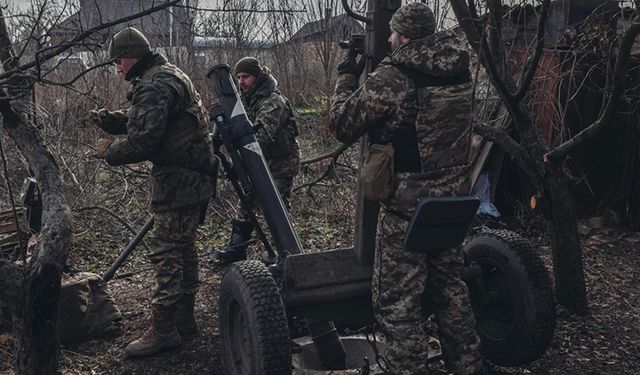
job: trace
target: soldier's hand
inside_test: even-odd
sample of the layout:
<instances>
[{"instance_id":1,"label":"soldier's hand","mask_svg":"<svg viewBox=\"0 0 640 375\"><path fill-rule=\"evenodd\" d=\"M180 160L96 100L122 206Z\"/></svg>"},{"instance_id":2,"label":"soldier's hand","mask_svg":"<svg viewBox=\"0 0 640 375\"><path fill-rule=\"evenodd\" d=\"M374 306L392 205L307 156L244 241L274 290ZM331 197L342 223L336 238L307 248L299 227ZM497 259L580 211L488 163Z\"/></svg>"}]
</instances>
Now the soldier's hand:
<instances>
[{"instance_id":1,"label":"soldier's hand","mask_svg":"<svg viewBox=\"0 0 640 375\"><path fill-rule=\"evenodd\" d=\"M96 150L96 154L98 158L103 159L105 158L106 151L110 145L113 141L113 140L105 138L101 138L97 140Z\"/></svg>"},{"instance_id":2,"label":"soldier's hand","mask_svg":"<svg viewBox=\"0 0 640 375\"><path fill-rule=\"evenodd\" d=\"M356 60L357 54L350 52L345 56L342 62L339 63L337 67L338 74L352 74L358 77L361 75L364 70L366 62L366 57L362 54L357 62Z\"/></svg>"},{"instance_id":3,"label":"soldier's hand","mask_svg":"<svg viewBox=\"0 0 640 375\"><path fill-rule=\"evenodd\" d=\"M103 108L104 109L92 110L89 113L88 119L91 124L100 128L102 128L103 123L109 111L108 110Z\"/></svg>"}]
</instances>

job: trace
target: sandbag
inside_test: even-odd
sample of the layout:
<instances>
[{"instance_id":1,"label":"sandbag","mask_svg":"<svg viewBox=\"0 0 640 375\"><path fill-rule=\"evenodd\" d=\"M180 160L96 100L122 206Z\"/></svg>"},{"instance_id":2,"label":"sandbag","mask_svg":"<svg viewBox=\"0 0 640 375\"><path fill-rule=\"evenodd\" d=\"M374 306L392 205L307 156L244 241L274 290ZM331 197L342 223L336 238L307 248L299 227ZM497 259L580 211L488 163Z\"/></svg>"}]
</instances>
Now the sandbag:
<instances>
[{"instance_id":1,"label":"sandbag","mask_svg":"<svg viewBox=\"0 0 640 375\"><path fill-rule=\"evenodd\" d=\"M76 342L97 335L104 333L111 323L122 318L121 314L113 299L106 291L106 284L98 274L84 272L72 275L63 274L62 281L60 299L59 324L59 337L62 343Z\"/></svg>"}]
</instances>

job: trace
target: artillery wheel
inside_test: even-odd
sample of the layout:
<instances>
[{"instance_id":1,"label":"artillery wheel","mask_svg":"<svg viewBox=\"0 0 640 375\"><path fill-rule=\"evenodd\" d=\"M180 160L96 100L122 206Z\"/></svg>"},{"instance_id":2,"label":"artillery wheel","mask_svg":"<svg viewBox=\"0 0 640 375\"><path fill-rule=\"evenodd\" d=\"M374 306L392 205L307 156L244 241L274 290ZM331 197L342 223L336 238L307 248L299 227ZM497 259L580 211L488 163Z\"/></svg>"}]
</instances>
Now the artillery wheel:
<instances>
[{"instance_id":1,"label":"artillery wheel","mask_svg":"<svg viewBox=\"0 0 640 375\"><path fill-rule=\"evenodd\" d=\"M258 261L241 261L233 264L222 278L219 299L219 325L225 372L234 375L291 374L291 348L286 313L276 283L264 265Z\"/></svg>"},{"instance_id":2,"label":"artillery wheel","mask_svg":"<svg viewBox=\"0 0 640 375\"><path fill-rule=\"evenodd\" d=\"M476 319L483 355L494 364L508 366L518 366L534 361L544 354L551 341L555 326L555 299L550 276L540 257L527 240L513 232L505 230L491 230L474 235L464 246L467 264L477 263L481 269L481 283L478 279L468 282L472 306Z\"/></svg>"}]
</instances>

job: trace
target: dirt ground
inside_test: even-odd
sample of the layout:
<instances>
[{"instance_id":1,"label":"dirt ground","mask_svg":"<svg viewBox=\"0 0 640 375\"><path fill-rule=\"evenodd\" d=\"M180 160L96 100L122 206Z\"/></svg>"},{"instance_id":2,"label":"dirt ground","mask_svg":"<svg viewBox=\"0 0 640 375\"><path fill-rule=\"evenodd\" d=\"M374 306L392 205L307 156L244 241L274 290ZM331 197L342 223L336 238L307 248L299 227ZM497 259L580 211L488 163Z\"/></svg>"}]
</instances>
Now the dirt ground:
<instances>
[{"instance_id":1,"label":"dirt ground","mask_svg":"<svg viewBox=\"0 0 640 375\"><path fill-rule=\"evenodd\" d=\"M496 374L640 374L640 262L640 234L616 229L592 229L583 222L584 260L591 313L588 317L575 317L559 307L557 317L557 326L552 344L542 358L526 366L518 368L494 368ZM204 250L201 255L201 275L202 285L197 304L197 316L200 326L200 334L187 342L182 348L147 359L130 360L123 357L123 350L128 342L138 337L146 327L147 301L152 284L150 268L111 281L108 288L122 312L123 319L102 336L77 345L64 347L62 353L61 372L67 374L222 374L217 323L217 289L223 269L212 261L212 252ZM6 336L0 343L1 374L9 374L10 348L11 339ZM540 250L546 260L550 258L549 246L540 245ZM437 363L433 368L442 368ZM220 234L221 241L225 234Z\"/></svg>"}]
</instances>

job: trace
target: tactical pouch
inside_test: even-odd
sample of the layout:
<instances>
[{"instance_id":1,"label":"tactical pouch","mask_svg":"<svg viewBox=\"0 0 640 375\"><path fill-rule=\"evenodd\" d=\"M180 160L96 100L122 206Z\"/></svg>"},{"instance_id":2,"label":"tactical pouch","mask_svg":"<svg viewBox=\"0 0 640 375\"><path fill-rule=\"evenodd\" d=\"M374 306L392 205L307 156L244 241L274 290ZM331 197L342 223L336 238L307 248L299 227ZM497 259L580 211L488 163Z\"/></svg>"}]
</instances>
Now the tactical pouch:
<instances>
[{"instance_id":1,"label":"tactical pouch","mask_svg":"<svg viewBox=\"0 0 640 375\"><path fill-rule=\"evenodd\" d=\"M371 144L365 152L362 167L360 171L360 179L363 192L366 199L379 202L383 201L390 197L393 192L394 158L394 149L392 144Z\"/></svg>"},{"instance_id":2,"label":"tactical pouch","mask_svg":"<svg viewBox=\"0 0 640 375\"><path fill-rule=\"evenodd\" d=\"M404 246L408 251L416 253L425 253L458 246L464 241L465 237L479 206L479 199L474 196L461 196L457 197L439 197L425 198L418 204L407 228L403 242Z\"/></svg>"}]
</instances>

